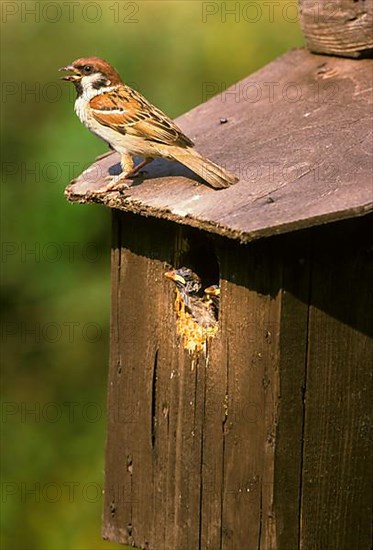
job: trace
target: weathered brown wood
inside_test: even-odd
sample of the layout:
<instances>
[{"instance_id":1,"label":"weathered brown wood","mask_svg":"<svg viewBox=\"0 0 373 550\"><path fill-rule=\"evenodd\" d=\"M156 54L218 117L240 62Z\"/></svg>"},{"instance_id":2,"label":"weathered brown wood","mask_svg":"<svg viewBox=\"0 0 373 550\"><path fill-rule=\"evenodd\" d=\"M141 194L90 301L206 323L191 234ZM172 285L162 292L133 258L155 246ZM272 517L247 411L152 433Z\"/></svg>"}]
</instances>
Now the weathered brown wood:
<instances>
[{"instance_id":1,"label":"weathered brown wood","mask_svg":"<svg viewBox=\"0 0 373 550\"><path fill-rule=\"evenodd\" d=\"M222 295L219 333L209 344L207 359L192 357L182 349L175 332L174 294L163 275L169 262L184 261L188 231L172 223L116 212L114 216L112 346L109 386L109 428L106 459L104 536L114 541L132 544L148 550L207 550L325 548L370 548L367 448L368 377L372 355L367 336L372 332L371 297L372 264L369 268L371 216L241 245L217 236L210 244L219 259ZM195 246L207 236L197 232L193 242Z\"/></svg>"},{"instance_id":2,"label":"weathered brown wood","mask_svg":"<svg viewBox=\"0 0 373 550\"><path fill-rule=\"evenodd\" d=\"M371 224L372 220L362 220L328 228L316 235L313 242L313 258L310 317L309 324L307 374L305 393L305 415L302 484L301 535L300 544L303 549L321 547L327 549L369 549L371 542L371 522L370 511L371 503L370 480L371 476L370 441L368 433L369 417L371 413L371 368L373 361L373 295L372 288L373 274Z\"/></svg>"},{"instance_id":3,"label":"weathered brown wood","mask_svg":"<svg viewBox=\"0 0 373 550\"><path fill-rule=\"evenodd\" d=\"M275 462L276 473L274 495L274 502L277 548L285 550L298 548L300 535L300 510L304 417L304 395L306 371L310 282L311 269L310 250L312 230L286 236L281 248L283 252L282 263L282 294L281 317L277 329L279 333L279 362L278 366L279 388L278 420L276 433Z\"/></svg>"},{"instance_id":4,"label":"weathered brown wood","mask_svg":"<svg viewBox=\"0 0 373 550\"><path fill-rule=\"evenodd\" d=\"M278 292L280 272L276 278L260 279L268 262L260 251L244 265L238 276L230 270L231 245L219 249L222 265L222 277L227 279L223 286L223 299L228 304L237 298L243 313L248 306L252 312L242 324L234 325L241 311L227 306L220 337L212 341L207 365L201 357L193 361L178 344L174 328L173 295L162 280L166 263L179 253L180 240L176 226L162 222L146 222L129 215L116 214L119 225L113 251L113 340L109 388L109 410L120 418L130 415L131 422L110 421L107 449L104 527L104 536L109 539L154 549L235 548L246 540L253 547L261 538L266 541L273 536L269 521L273 487L273 433L275 405L272 354L267 348L276 347L277 335L269 335L277 325L270 316L279 314ZM248 372L241 378L240 373L246 366L246 356L240 345L256 326L246 343L252 359ZM115 487L127 487L126 500L116 499ZM255 268L253 279L247 267L263 263L262 269ZM249 279L254 284L249 295L245 285ZM264 294L273 290L273 296L258 294L256 284ZM241 249L236 244L235 255L240 257ZM135 329L141 325L141 334Z\"/></svg>"},{"instance_id":5,"label":"weathered brown wood","mask_svg":"<svg viewBox=\"0 0 373 550\"><path fill-rule=\"evenodd\" d=\"M175 330L174 293L164 275L167 265L172 264L178 249L178 228L166 222L137 219L132 215L115 215L112 269L113 282L112 311L112 341L108 404L109 412L103 537L145 548L199 548L201 486L200 482L205 364L203 357L193 358L179 346Z\"/></svg>"},{"instance_id":6,"label":"weathered brown wood","mask_svg":"<svg viewBox=\"0 0 373 550\"><path fill-rule=\"evenodd\" d=\"M201 522L200 526L201 534L201 540L200 547L207 550L214 550L222 547L223 530L222 521L224 482L225 427L227 415L227 398L228 394L227 377L227 366L222 359L225 355L227 343L222 337L223 328L210 344L208 366L205 373L206 378L204 400L203 433L203 448L201 478Z\"/></svg>"},{"instance_id":7,"label":"weathered brown wood","mask_svg":"<svg viewBox=\"0 0 373 550\"><path fill-rule=\"evenodd\" d=\"M299 0L300 4L301 24L307 43L308 47L312 52L330 54L356 58L364 56L371 56L373 52L373 3L369 0Z\"/></svg>"},{"instance_id":8,"label":"weathered brown wood","mask_svg":"<svg viewBox=\"0 0 373 550\"><path fill-rule=\"evenodd\" d=\"M151 411L151 399L153 372L156 354L156 338L154 334L148 335L158 321L157 308L151 291L154 268L152 260L122 247L123 229L119 219L114 217L115 225L112 258L112 340L108 398L109 404L108 437L107 447L112 450L106 455L106 469L111 475L106 477L103 537L131 544L137 533L139 514L148 515L150 509L156 508L148 497L148 489L152 479L151 467L149 463L149 450L151 443L152 416ZM136 240L135 227L129 225L126 237L129 242ZM147 530L153 525L149 522L148 528L145 524L142 537L152 536ZM124 279L130 285L131 291L125 292L123 286ZM132 278L143 277L143 284L139 285ZM146 253L146 239L141 239L142 244ZM144 307L144 303L149 303L150 308ZM139 331L142 321L145 325Z\"/></svg>"},{"instance_id":9,"label":"weathered brown wood","mask_svg":"<svg viewBox=\"0 0 373 550\"><path fill-rule=\"evenodd\" d=\"M172 220L245 242L261 237L290 231L364 214L373 209L371 163L372 114L372 60L360 61L314 55L304 50L295 50L278 59L261 70L183 116L178 121L187 134L194 139L199 150L216 161L237 172L241 179L239 183L226 190L215 191L200 183L184 168L166 161L155 161L149 165L148 175L123 193L113 192L100 196L93 193L103 185L104 178L118 161L117 155L113 154L98 162L67 189L67 197L74 202L96 202L125 211ZM221 116L228 119L227 124L220 124Z\"/></svg>"},{"instance_id":10,"label":"weathered brown wood","mask_svg":"<svg viewBox=\"0 0 373 550\"><path fill-rule=\"evenodd\" d=\"M224 463L221 549L230 550L241 548L275 548L275 525L273 521L275 428L277 420L278 388L279 327L281 303L281 262L275 262L278 258L272 243L265 243L260 246L252 246L244 251L238 246L227 246L221 257L221 275L223 280L222 333L226 343L225 351L220 358L220 368L225 366L227 373L226 419L224 425Z\"/></svg>"}]
</instances>

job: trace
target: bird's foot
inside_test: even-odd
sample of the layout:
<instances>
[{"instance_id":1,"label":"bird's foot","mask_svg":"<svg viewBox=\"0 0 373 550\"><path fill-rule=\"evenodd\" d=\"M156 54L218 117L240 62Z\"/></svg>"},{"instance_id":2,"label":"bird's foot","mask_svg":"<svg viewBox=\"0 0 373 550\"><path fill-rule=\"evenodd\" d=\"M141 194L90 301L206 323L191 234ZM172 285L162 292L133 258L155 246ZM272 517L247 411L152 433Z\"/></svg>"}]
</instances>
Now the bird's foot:
<instances>
[{"instance_id":1,"label":"bird's foot","mask_svg":"<svg viewBox=\"0 0 373 550\"><path fill-rule=\"evenodd\" d=\"M119 174L120 175L113 176L109 175L104 178L104 182L108 182L106 186L102 188L97 189L94 193L96 195L100 195L115 191L121 191L130 188L132 183L135 178L140 177L147 173L147 171L141 169L153 159L146 159L137 166Z\"/></svg>"},{"instance_id":2,"label":"bird's foot","mask_svg":"<svg viewBox=\"0 0 373 550\"><path fill-rule=\"evenodd\" d=\"M117 191L122 191L123 189L127 189L131 186L128 180L128 175L122 173L116 176L106 176L104 179L105 182L109 182L103 187L98 189L93 193L96 195L102 195L110 192Z\"/></svg>"},{"instance_id":3,"label":"bird's foot","mask_svg":"<svg viewBox=\"0 0 373 550\"><path fill-rule=\"evenodd\" d=\"M121 173L121 174L114 176L107 176L104 180L109 182L106 188L110 190L116 189L119 185L120 186L128 188L130 187L130 180L127 178L132 177L132 174L127 174Z\"/></svg>"}]
</instances>

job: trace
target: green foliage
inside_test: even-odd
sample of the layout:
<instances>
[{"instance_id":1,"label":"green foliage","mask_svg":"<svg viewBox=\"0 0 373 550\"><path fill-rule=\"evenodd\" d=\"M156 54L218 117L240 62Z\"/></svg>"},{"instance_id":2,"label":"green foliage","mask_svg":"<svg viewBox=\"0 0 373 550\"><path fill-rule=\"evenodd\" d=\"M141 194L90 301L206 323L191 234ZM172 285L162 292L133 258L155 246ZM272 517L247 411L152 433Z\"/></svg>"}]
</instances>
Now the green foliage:
<instances>
[{"instance_id":1,"label":"green foliage","mask_svg":"<svg viewBox=\"0 0 373 550\"><path fill-rule=\"evenodd\" d=\"M98 55L107 59L117 67L126 82L134 86L171 116L177 116L203 101L207 82L220 91L259 68L288 49L303 44L298 24L294 21L294 10L284 14L277 6L272 22L268 9L257 2L259 20L253 11L241 11L246 2L153 1L131 2L71 2L30 2L3 2L2 43L3 108L2 113L2 231L3 236L2 273L3 409L2 424L6 450L3 461L2 548L50 550L116 548L100 538L102 503L100 491L103 484L106 392L109 328L110 213L101 207L70 206L63 197L64 186L105 150L105 146L83 128L73 113L74 92L68 84L59 80L58 68L81 56ZM237 11L224 21L223 4Z\"/></svg>"}]
</instances>

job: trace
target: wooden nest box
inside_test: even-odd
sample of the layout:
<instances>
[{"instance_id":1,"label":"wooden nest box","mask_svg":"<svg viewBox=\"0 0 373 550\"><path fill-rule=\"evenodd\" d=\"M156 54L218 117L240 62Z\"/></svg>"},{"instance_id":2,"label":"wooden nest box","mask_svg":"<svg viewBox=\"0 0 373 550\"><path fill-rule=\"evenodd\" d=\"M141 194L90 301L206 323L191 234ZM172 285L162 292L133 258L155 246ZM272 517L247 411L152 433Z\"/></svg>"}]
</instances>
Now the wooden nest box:
<instances>
[{"instance_id":1,"label":"wooden nest box","mask_svg":"<svg viewBox=\"0 0 373 550\"><path fill-rule=\"evenodd\" d=\"M372 60L315 55L306 50L294 50L180 118L177 122L195 142L199 151L241 176L239 183L226 190L214 191L177 164L158 160L147 166L147 174L126 191L97 195L95 191L119 160L115 153L102 159L66 189L71 202L99 202L113 209L111 349L108 402L108 424L103 537L151 550L370 549L370 505L368 491L368 382L371 366L372 299L372 155L371 146ZM186 350L177 328L174 285L163 275L170 267L184 265L199 273L205 286L219 282L221 294L217 331L207 337L205 349Z\"/></svg>"}]
</instances>

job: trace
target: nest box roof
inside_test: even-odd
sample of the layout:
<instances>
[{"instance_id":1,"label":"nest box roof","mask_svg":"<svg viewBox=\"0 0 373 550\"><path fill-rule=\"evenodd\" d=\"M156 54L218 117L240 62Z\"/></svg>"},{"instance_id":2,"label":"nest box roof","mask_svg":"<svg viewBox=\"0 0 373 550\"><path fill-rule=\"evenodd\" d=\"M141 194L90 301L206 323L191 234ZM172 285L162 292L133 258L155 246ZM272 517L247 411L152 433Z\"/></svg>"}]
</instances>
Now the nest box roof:
<instances>
[{"instance_id":1,"label":"nest box roof","mask_svg":"<svg viewBox=\"0 0 373 550\"><path fill-rule=\"evenodd\" d=\"M71 202L86 203L95 202L124 211L171 220L245 242L262 237L365 214L373 209L372 152L372 59L354 60L314 55L304 50L294 50L281 57L254 74L177 119L178 124L195 143L199 151L238 175L241 181L228 189L216 191L201 183L199 178L177 163L159 159L146 166L147 174L123 193L112 192L97 196L94 191L103 186L104 178L119 169L119 157L115 152L98 161L67 187L66 194Z\"/></svg>"}]
</instances>

